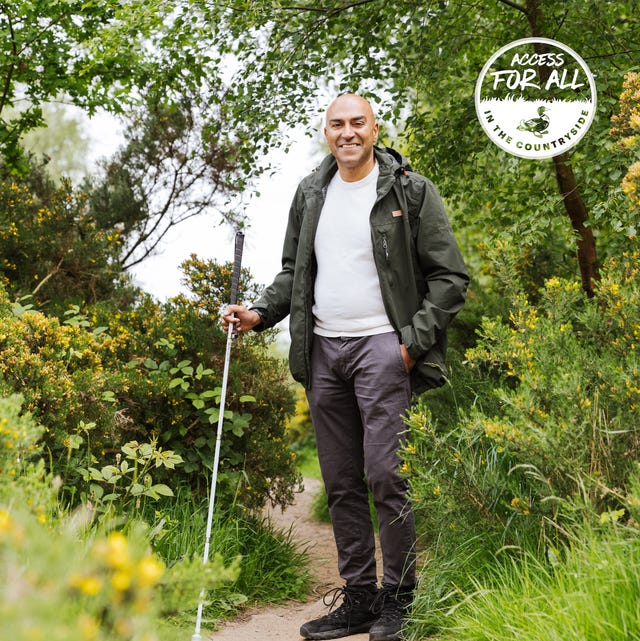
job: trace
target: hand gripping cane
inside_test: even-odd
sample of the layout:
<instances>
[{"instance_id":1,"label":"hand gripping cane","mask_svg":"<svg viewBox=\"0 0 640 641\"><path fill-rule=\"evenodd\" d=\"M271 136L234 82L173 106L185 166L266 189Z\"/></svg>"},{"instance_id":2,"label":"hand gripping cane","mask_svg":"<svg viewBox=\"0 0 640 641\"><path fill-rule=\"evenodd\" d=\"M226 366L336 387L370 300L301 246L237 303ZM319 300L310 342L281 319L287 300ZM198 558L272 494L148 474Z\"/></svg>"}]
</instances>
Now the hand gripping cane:
<instances>
[{"instance_id":1,"label":"hand gripping cane","mask_svg":"<svg viewBox=\"0 0 640 641\"><path fill-rule=\"evenodd\" d=\"M203 564L207 565L209 558L209 552L217 478L226 396L231 346L232 340L235 334L233 323L229 323L227 337L223 373L222 388L220 402L212 477L207 522L205 543L203 557ZM234 264L232 278L230 304L236 303L241 266L244 238L243 232L238 231L235 236L235 245ZM201 641L202 638L200 634L205 591L204 586L201 590L197 614L195 630L191 641Z\"/></svg>"}]
</instances>

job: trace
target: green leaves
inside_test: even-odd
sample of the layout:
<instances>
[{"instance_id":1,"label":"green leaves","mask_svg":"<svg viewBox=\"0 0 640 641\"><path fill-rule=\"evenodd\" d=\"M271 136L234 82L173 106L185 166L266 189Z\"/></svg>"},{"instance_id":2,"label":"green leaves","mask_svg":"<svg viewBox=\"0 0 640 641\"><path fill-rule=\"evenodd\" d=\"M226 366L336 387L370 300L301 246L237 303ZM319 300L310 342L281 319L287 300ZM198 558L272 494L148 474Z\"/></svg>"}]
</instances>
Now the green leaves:
<instances>
[{"instance_id":1,"label":"green leaves","mask_svg":"<svg viewBox=\"0 0 640 641\"><path fill-rule=\"evenodd\" d=\"M219 58L212 54L210 30L205 19L208 12L205 1L185 0L169 3L162 1L122 0L16 0L0 6L0 31L4 34L0 54L0 151L13 168L24 169L24 162L19 145L20 135L42 123L40 108L42 104L63 97L93 114L99 108L114 113L124 113L140 102L140 96L163 95L166 102L177 101L186 94L201 95L204 104L212 104L212 97L219 88ZM18 105L22 111L10 115L5 110Z\"/></svg>"},{"instance_id":2,"label":"green leaves","mask_svg":"<svg viewBox=\"0 0 640 641\"><path fill-rule=\"evenodd\" d=\"M283 142L283 132L287 127L308 128L311 135L320 133L320 118L329 98L339 92L356 91L371 99L386 131L402 130L402 139L384 141L402 147L416 169L432 179L451 206L455 227L470 233L468 253L473 251L480 229L483 239L505 231L522 240L541 258L536 270L556 267L548 259L551 252L574 269L576 215L562 195L569 192L586 204L587 212L598 212L600 254L620 252L620 235L634 236L636 229L627 210L619 211L616 195L621 170L607 149L611 114L625 72L638 66L637 42L640 38L640 25L629 18L636 7L634 2L611 3L567 1L560 6L554 1L470 3L427 0L415 3L356 2L286 3L259 0L212 7L212 17L216 14L214 33L217 50L233 55L235 72L231 80L225 112L235 124L238 137L253 140L243 151L249 157ZM576 185L558 184L561 172L551 162L533 162L514 158L494 146L484 134L474 111L475 82L485 62L498 48L514 40L534 35L556 38L586 58L598 84L598 114L587 136L565 162L565 169L576 175ZM597 211L599 204L616 207L610 219ZM580 241L593 251L588 233Z\"/></svg>"},{"instance_id":3,"label":"green leaves","mask_svg":"<svg viewBox=\"0 0 640 641\"><path fill-rule=\"evenodd\" d=\"M168 485L161 483L153 483L151 471L161 467L172 469L183 462L182 456L171 451L158 448L156 440L144 443L130 441L121 447L122 456L117 454L117 464L109 464L99 468L92 466L80 469L85 481L93 481L89 486L93 499L98 501L97 509L108 513L113 507L113 502L118 501L118 509L126 511L131 501L129 499L145 496L155 500L173 495L173 491ZM109 489L105 495L105 487Z\"/></svg>"}]
</instances>

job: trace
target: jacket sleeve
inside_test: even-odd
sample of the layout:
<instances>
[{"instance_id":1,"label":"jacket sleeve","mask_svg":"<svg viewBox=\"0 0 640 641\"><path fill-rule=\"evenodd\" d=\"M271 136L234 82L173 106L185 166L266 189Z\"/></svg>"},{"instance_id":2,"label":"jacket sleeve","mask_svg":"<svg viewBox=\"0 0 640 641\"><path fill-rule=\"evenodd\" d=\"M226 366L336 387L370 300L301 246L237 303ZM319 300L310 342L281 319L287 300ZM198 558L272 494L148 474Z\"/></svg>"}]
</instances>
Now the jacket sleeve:
<instances>
[{"instance_id":1,"label":"jacket sleeve","mask_svg":"<svg viewBox=\"0 0 640 641\"><path fill-rule=\"evenodd\" d=\"M287 316L290 312L294 275L303 207L303 197L302 190L298 187L290 208L283 246L281 263L282 269L276 276L271 284L265 288L258 299L250 307L259 311L262 318L262 323L254 329L260 331L272 327Z\"/></svg>"},{"instance_id":2,"label":"jacket sleeve","mask_svg":"<svg viewBox=\"0 0 640 641\"><path fill-rule=\"evenodd\" d=\"M449 324L464 305L469 276L451 227L445 212L444 204L435 186L427 178L420 181L413 181L406 190L408 207L419 212L415 242L418 265L423 280L419 285L423 297L419 308L413 317L411 325L401 328L402 340L412 358L417 360L424 356L435 344L441 341Z\"/></svg>"}]
</instances>

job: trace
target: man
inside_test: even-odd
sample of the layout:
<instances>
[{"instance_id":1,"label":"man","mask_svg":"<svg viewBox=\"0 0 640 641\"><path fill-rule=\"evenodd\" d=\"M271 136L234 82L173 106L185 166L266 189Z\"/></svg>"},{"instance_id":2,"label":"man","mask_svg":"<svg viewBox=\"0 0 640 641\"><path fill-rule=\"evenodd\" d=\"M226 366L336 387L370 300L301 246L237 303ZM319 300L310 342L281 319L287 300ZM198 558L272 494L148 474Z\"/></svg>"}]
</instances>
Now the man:
<instances>
[{"instance_id":1,"label":"man","mask_svg":"<svg viewBox=\"0 0 640 641\"><path fill-rule=\"evenodd\" d=\"M406 432L402 417L410 405L411 395L442 384L445 380L444 357L447 325L464 304L468 275L436 189L428 180L400 165L398 153L376 147L379 127L369 103L360 96L349 94L336 97L327 110L324 134L331 153L314 173L302 180L293 199L283 249L282 270L251 308L232 304L223 315L223 325L233 322L238 331L269 328L290 314L291 345L289 363L293 376L306 387L338 554L338 567L346 586L337 589L332 605L342 595L342 605L323 617L304 624L299 632L305 639L331 639L368 631L371 641L391 641L399 638L416 583L414 518L407 496L408 483L399 474L398 450ZM382 588L378 590L373 528L368 501L369 490L376 508L383 562Z\"/></svg>"}]
</instances>

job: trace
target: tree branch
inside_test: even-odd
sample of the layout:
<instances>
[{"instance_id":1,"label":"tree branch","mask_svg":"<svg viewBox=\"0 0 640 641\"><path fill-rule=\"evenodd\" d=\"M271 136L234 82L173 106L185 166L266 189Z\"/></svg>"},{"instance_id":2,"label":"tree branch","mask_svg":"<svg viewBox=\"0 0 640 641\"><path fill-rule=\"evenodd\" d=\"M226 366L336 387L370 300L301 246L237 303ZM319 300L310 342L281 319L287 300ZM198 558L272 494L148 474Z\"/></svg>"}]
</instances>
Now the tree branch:
<instances>
[{"instance_id":1,"label":"tree branch","mask_svg":"<svg viewBox=\"0 0 640 641\"><path fill-rule=\"evenodd\" d=\"M375 0L359 0L337 7L325 7L303 6L284 6L280 7L280 10L287 11L300 11L322 13L326 13L333 15L352 8L373 2Z\"/></svg>"},{"instance_id":2,"label":"tree branch","mask_svg":"<svg viewBox=\"0 0 640 641\"><path fill-rule=\"evenodd\" d=\"M526 6L521 5L519 4L513 0L496 0L498 1L498 3L506 5L520 11L525 15L529 15L528 14Z\"/></svg>"},{"instance_id":3,"label":"tree branch","mask_svg":"<svg viewBox=\"0 0 640 641\"><path fill-rule=\"evenodd\" d=\"M7 10L4 2L0 7L7 18L11 41L12 59L5 80L2 95L0 99L0 114L6 105L6 101L9 93L17 59L17 49L15 35L11 16Z\"/></svg>"},{"instance_id":4,"label":"tree branch","mask_svg":"<svg viewBox=\"0 0 640 641\"><path fill-rule=\"evenodd\" d=\"M21 54L27 49L35 44L41 37L45 33L52 30L54 26L61 24L66 15L62 15L55 18L51 18L48 23L44 26L29 39L24 41L23 45L19 53Z\"/></svg>"},{"instance_id":5,"label":"tree branch","mask_svg":"<svg viewBox=\"0 0 640 641\"><path fill-rule=\"evenodd\" d=\"M640 53L640 49L628 49L624 50L615 51L610 53L606 53L589 56L583 56L584 60L593 60L613 58L622 55L631 55Z\"/></svg>"},{"instance_id":6,"label":"tree branch","mask_svg":"<svg viewBox=\"0 0 640 641\"><path fill-rule=\"evenodd\" d=\"M44 278L42 280L32 292L32 295L36 295L39 290L41 289L44 284L59 272L64 259L60 259L58 263L50 273Z\"/></svg>"}]
</instances>

